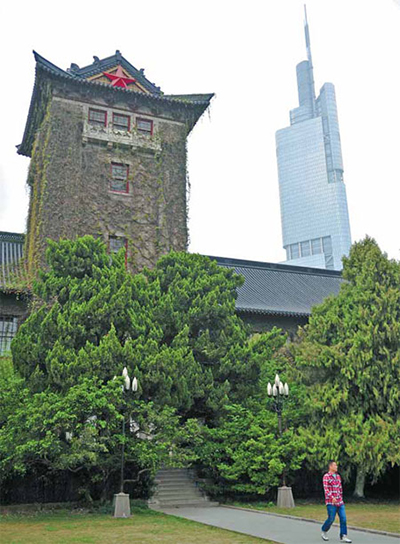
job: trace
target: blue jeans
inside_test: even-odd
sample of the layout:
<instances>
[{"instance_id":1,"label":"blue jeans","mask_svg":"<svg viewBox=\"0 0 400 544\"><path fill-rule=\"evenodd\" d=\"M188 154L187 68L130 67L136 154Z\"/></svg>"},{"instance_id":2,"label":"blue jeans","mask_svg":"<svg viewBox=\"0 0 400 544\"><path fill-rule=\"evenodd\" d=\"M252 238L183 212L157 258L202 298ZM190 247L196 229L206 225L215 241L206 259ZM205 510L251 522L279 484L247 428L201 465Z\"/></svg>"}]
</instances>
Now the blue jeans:
<instances>
[{"instance_id":1,"label":"blue jeans","mask_svg":"<svg viewBox=\"0 0 400 544\"><path fill-rule=\"evenodd\" d=\"M325 506L327 506L328 518L324 523L322 527L322 532L328 532L335 519L337 512L340 520L340 537L347 534L347 525L346 514L344 505L338 506L329 504Z\"/></svg>"}]
</instances>

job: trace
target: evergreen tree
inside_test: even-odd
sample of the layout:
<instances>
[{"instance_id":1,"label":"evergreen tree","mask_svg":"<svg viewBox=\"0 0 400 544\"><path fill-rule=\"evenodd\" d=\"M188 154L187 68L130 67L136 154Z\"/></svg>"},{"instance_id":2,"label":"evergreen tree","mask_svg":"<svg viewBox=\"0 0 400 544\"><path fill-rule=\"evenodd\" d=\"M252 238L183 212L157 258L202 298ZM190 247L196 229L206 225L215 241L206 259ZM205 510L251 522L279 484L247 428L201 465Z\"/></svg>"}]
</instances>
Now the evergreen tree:
<instances>
[{"instance_id":1,"label":"evergreen tree","mask_svg":"<svg viewBox=\"0 0 400 544\"><path fill-rule=\"evenodd\" d=\"M86 236L75 241L49 242L47 254L49 268L34 286L35 302L32 313L20 329L13 343L12 350L15 367L36 392L49 387L56 391L64 391L84 378L95 376L104 381L120 374L124 366L139 379L141 399L176 408L182 416L212 417L230 396L232 400L253 390L257 380L258 368L250 358L247 344L248 330L235 313L236 290L243 280L231 271L221 267L206 257L184 253L171 253L160 260L155 268L133 276L125 269L123 253L110 258L102 241Z\"/></svg>"},{"instance_id":2,"label":"evergreen tree","mask_svg":"<svg viewBox=\"0 0 400 544\"><path fill-rule=\"evenodd\" d=\"M180 423L172 408L154 409L153 404L140 401L130 402L121 393L121 380L104 383L97 379L85 378L62 393L48 389L33 394L21 383L9 383L10 389L0 397L5 414L0 421L0 481L5 482L16 476L47 475L51 474L60 476L66 472L79 475L81 494L87 501L91 501L91 489L98 488L101 498L105 499L108 494L115 492L121 457L122 440L125 442L127 472L141 473L145 472L153 475L161 462L169 458L169 452L175 442L176 427ZM121 432L123 416L127 422L127 430L125 440ZM137 432L151 436L152 440L142 440ZM133 430L130 424L130 415L134 417Z\"/></svg>"},{"instance_id":3,"label":"evergreen tree","mask_svg":"<svg viewBox=\"0 0 400 544\"><path fill-rule=\"evenodd\" d=\"M272 487L281 484L284 471L289 481L293 478L294 472L299 469L305 456L304 441L296 430L304 421L304 387L291 382L289 397L285 398L283 413L283 431L281 437L278 431L278 422L277 415L273 409L273 400L267 396L267 383L273 380L278 372L284 382L291 372L291 363L286 354L286 335L275 328L268 332L254 335L248 345L250 352L248 356L260 369L259 377L254 394L250 396L243 396L238 403L226 405L218 420L206 425L199 425L198 420L191 420L182 434L187 433L186 442L189 451L188 457L201 466L204 473L213 483L207 486L210 493L218 495L265 495Z\"/></svg>"},{"instance_id":4,"label":"evergreen tree","mask_svg":"<svg viewBox=\"0 0 400 544\"><path fill-rule=\"evenodd\" d=\"M126 270L123 250L117 255L107 255L105 244L86 235L76 240L49 241L47 256L48 267L34 284L32 311L20 328L12 344L13 364L21 379L13 395L5 395L9 408L0 429L0 469L3 477L12 470L22 474L43 465L52 471L67 470L106 482L115 472L120 454L122 414L133 416L135 431L127 433L126 450L129 463L152 472L174 450L177 462L185 458L185 448L180 448L185 421L191 418L200 418L212 428L223 413L226 404L250 398L258 392L262 355L249 344L249 330L235 314L236 289L243 282L242 278L205 257L183 253L172 253L160 259L155 268L133 275ZM138 377L139 389L136 395L121 395L121 377L122 367L127 367L130 376ZM138 440L138 432L152 435L154 440Z\"/></svg>"},{"instance_id":5,"label":"evergreen tree","mask_svg":"<svg viewBox=\"0 0 400 544\"><path fill-rule=\"evenodd\" d=\"M304 431L309 443L311 463L315 463L321 468L329 458L340 459L346 475L346 468L356 467L356 477L355 496L363 497L366 476L374 482L387 466L400 463L400 264L383 254L374 240L368 237L361 242L354 244L348 258L344 258L343 284L338 295L330 297L321 305L314 308L309 323L305 327L296 350L296 361L309 388L310 424Z\"/></svg>"}]
</instances>

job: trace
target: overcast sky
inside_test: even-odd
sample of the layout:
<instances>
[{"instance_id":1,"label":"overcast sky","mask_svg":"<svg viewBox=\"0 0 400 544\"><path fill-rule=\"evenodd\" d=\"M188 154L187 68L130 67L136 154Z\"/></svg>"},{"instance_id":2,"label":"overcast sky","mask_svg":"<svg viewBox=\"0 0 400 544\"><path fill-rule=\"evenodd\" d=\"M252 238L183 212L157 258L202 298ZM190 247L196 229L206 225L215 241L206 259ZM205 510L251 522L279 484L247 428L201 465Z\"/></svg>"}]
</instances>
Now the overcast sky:
<instances>
[{"instance_id":1,"label":"overcast sky","mask_svg":"<svg viewBox=\"0 0 400 544\"><path fill-rule=\"evenodd\" d=\"M275 140L275 130L289 125L289 110L298 106L295 65L306 58L303 27L303 0L204 0L200 2L169 0L103 2L91 1L48 2L44 0L11 2L1 2L1 92L2 102L0 141L0 230L19 232L25 231L28 202L26 178L29 159L16 155L15 145L21 142L34 82L33 49L64 70L73 62L81 66L92 63L94 54L102 59L118 50L137 68L145 68L147 77L166 93L189 93L216 92L209 114L203 116L189 138L190 220L191 251L206 254L274 262L283 260ZM335 83L351 226L353 241L370 234L391 257L400 258L400 8L397 0L308 0L307 4L317 93L324 82Z\"/></svg>"}]
</instances>

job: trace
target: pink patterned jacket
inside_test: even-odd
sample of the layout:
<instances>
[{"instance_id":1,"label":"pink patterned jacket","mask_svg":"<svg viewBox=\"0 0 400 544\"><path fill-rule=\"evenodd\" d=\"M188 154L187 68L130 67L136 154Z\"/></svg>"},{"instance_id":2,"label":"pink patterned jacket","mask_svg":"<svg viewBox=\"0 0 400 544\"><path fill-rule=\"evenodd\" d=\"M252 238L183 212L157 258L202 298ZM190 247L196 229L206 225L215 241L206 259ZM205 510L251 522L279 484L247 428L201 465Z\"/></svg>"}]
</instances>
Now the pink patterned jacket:
<instances>
[{"instance_id":1,"label":"pink patterned jacket","mask_svg":"<svg viewBox=\"0 0 400 544\"><path fill-rule=\"evenodd\" d=\"M341 479L340 475L336 473L329 473L329 472L324 475L323 479L323 483L325 496L325 503L337 506L340 506L344 504L343 499L343 495ZM333 503L333 498L337 499L335 503Z\"/></svg>"}]
</instances>

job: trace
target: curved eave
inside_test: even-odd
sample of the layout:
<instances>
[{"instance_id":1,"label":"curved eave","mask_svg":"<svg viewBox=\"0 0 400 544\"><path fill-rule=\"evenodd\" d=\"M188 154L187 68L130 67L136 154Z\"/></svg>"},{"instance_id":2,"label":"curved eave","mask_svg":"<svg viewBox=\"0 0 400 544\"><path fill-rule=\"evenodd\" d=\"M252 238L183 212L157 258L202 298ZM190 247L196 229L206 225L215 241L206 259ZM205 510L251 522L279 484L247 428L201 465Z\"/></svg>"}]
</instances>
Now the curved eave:
<instances>
[{"instance_id":1,"label":"curved eave","mask_svg":"<svg viewBox=\"0 0 400 544\"><path fill-rule=\"evenodd\" d=\"M33 142L33 137L31 133L31 129L32 125L40 126L40 124L43 118L36 119L37 116L36 107L39 91L38 92L37 75L37 67L36 69L35 80L26 123L22 140L21 144L17 145L17 153L24 156L31 157L31 154Z\"/></svg>"},{"instance_id":2,"label":"curved eave","mask_svg":"<svg viewBox=\"0 0 400 544\"><path fill-rule=\"evenodd\" d=\"M262 315L271 316L292 317L296 317L309 318L312 313L306 312L287 311L281 310L257 309L240 307L236 307L237 312L243 314L249 314Z\"/></svg>"},{"instance_id":3,"label":"curved eave","mask_svg":"<svg viewBox=\"0 0 400 544\"><path fill-rule=\"evenodd\" d=\"M175 109L183 108L193 115L193 119L188 130L191 130L209 105L214 93L192 96L204 96L203 100L191 100L190 98L184 99L182 94L179 98L167 97L160 95L131 90L118 87L113 87L107 84L100 82L94 82L79 78L61 70L56 71L49 67L37 62L36 66L35 81L26 124L23 137L21 144L17 146L17 153L31 158L34 136L43 119L43 112L37 107L38 101L42 100L40 85L42 72L45 78L65 81L79 87L91 88L112 94L119 94L125 98L134 98L142 100L148 100L156 104L165 105Z\"/></svg>"},{"instance_id":4,"label":"curved eave","mask_svg":"<svg viewBox=\"0 0 400 544\"><path fill-rule=\"evenodd\" d=\"M3 293L4 295L8 295L23 296L27 298L31 298L32 296L32 292L30 288L26 287L20 288L21 287L4 286L0 285L0 293Z\"/></svg>"}]
</instances>

